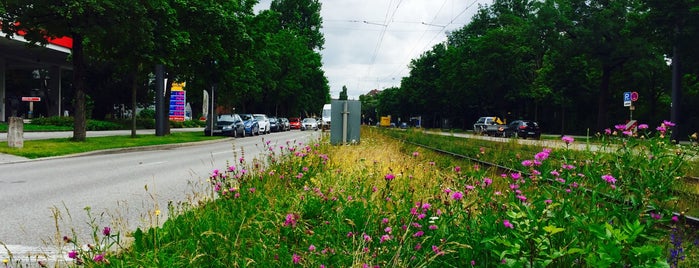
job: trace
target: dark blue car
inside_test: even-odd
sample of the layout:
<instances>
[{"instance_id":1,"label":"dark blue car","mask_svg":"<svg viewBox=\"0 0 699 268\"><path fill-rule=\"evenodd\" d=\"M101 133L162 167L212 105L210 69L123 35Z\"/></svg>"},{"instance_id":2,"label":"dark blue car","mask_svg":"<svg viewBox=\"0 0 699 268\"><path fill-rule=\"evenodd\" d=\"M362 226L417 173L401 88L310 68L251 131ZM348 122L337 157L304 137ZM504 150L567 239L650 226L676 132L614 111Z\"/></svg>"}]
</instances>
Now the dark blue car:
<instances>
[{"instance_id":1,"label":"dark blue car","mask_svg":"<svg viewBox=\"0 0 699 268\"><path fill-rule=\"evenodd\" d=\"M237 114L224 114L218 116L213 130L213 135L223 135L235 137L243 136L245 135L244 128L244 124L242 118ZM204 130L204 134L209 137L212 133L211 126L207 125Z\"/></svg>"}]
</instances>

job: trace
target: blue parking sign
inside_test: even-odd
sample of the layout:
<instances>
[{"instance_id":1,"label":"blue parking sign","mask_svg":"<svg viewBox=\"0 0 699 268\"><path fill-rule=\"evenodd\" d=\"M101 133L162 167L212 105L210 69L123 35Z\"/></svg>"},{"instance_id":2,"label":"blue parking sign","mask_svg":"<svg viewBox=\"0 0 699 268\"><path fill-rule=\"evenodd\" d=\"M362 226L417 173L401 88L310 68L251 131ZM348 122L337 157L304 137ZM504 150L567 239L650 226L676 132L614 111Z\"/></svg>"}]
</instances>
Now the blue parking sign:
<instances>
[{"instance_id":1,"label":"blue parking sign","mask_svg":"<svg viewBox=\"0 0 699 268\"><path fill-rule=\"evenodd\" d=\"M631 92L624 92L624 102L628 102L632 101L631 94Z\"/></svg>"}]
</instances>

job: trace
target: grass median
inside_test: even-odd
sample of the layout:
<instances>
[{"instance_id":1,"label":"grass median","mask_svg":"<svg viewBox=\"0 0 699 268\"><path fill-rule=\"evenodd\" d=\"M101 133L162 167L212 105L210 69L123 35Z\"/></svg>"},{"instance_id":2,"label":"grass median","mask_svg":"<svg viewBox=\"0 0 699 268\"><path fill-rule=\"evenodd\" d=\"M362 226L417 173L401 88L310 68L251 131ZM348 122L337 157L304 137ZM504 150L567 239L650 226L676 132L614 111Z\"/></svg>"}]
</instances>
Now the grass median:
<instances>
[{"instance_id":1,"label":"grass median","mask_svg":"<svg viewBox=\"0 0 699 268\"><path fill-rule=\"evenodd\" d=\"M9 154L33 159L47 157L59 156L103 150L121 148L131 148L136 147L193 142L212 140L226 138L219 136L205 136L200 132L177 132L166 136L144 135L138 135L135 139L128 135L121 136L95 137L88 138L83 142L76 142L72 141L68 138L37 140L25 140L23 148L12 148L8 147L7 143L0 143L0 153Z\"/></svg>"}]
</instances>

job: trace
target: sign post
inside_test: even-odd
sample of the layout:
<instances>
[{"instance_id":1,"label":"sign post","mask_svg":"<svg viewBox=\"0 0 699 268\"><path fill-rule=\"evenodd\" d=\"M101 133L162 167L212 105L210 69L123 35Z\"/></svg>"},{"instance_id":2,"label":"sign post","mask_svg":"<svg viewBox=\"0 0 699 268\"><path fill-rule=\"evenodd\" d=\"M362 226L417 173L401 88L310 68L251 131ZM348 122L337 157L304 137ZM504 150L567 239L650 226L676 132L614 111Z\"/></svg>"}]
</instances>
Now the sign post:
<instances>
[{"instance_id":1,"label":"sign post","mask_svg":"<svg viewBox=\"0 0 699 268\"><path fill-rule=\"evenodd\" d=\"M29 108L28 117L30 120L33 116L33 103L41 101L41 98L39 97L23 97L20 99L24 102L29 102Z\"/></svg>"},{"instance_id":2,"label":"sign post","mask_svg":"<svg viewBox=\"0 0 699 268\"><path fill-rule=\"evenodd\" d=\"M635 102L638 100L639 96L638 92L632 91L634 92L624 92L623 97L623 101L624 107L629 107L630 115L630 121L633 120L633 112L635 109L633 102Z\"/></svg>"}]
</instances>

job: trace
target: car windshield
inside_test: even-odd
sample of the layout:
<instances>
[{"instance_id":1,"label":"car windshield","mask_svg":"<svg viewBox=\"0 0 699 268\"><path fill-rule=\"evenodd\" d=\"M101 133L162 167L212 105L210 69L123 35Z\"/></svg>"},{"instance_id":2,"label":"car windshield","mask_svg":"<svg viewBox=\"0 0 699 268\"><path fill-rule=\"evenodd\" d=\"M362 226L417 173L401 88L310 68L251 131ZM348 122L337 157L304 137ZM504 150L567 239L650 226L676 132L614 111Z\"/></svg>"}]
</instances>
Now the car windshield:
<instances>
[{"instance_id":1,"label":"car windshield","mask_svg":"<svg viewBox=\"0 0 699 268\"><path fill-rule=\"evenodd\" d=\"M253 117L251 115L247 114L243 114L242 116L241 114L241 118L246 121L251 120Z\"/></svg>"},{"instance_id":2,"label":"car windshield","mask_svg":"<svg viewBox=\"0 0 699 268\"><path fill-rule=\"evenodd\" d=\"M257 115L254 117L258 120L263 120L266 118L262 115Z\"/></svg>"},{"instance_id":3,"label":"car windshield","mask_svg":"<svg viewBox=\"0 0 699 268\"><path fill-rule=\"evenodd\" d=\"M316 121L315 119L311 118L305 118L304 120L303 118L303 123L315 123Z\"/></svg>"},{"instance_id":4,"label":"car windshield","mask_svg":"<svg viewBox=\"0 0 699 268\"><path fill-rule=\"evenodd\" d=\"M230 115L222 115L218 117L218 122L230 122L228 123L235 121L234 116Z\"/></svg>"},{"instance_id":5,"label":"car windshield","mask_svg":"<svg viewBox=\"0 0 699 268\"><path fill-rule=\"evenodd\" d=\"M537 122L528 121L530 122L525 122L525 126L526 125L529 127L536 127L538 126Z\"/></svg>"}]
</instances>

